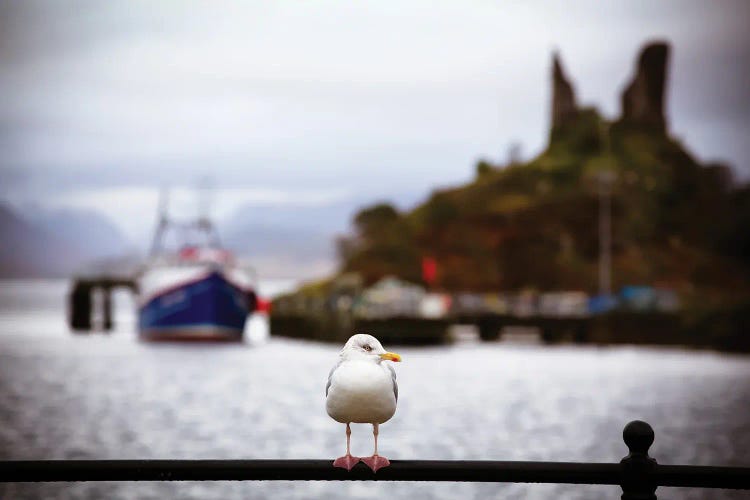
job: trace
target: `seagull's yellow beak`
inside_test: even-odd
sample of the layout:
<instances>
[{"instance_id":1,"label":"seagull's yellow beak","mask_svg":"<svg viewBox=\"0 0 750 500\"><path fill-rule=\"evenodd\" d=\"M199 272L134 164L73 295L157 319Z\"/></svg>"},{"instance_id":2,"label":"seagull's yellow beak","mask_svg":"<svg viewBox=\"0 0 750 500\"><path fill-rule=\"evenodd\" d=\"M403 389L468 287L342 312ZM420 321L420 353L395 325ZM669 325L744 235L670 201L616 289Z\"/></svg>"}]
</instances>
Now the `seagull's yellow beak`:
<instances>
[{"instance_id":1,"label":"seagull's yellow beak","mask_svg":"<svg viewBox=\"0 0 750 500\"><path fill-rule=\"evenodd\" d=\"M400 362L402 357L398 354L390 352L386 352L386 353L380 355L381 359L396 362Z\"/></svg>"}]
</instances>

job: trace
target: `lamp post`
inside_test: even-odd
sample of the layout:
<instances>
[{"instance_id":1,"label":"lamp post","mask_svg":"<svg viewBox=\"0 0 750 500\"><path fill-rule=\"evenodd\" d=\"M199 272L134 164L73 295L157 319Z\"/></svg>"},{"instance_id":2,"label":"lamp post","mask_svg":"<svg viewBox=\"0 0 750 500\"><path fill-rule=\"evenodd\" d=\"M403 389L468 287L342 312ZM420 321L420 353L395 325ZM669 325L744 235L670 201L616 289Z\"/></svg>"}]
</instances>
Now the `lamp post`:
<instances>
[{"instance_id":1,"label":"lamp post","mask_svg":"<svg viewBox=\"0 0 750 500\"><path fill-rule=\"evenodd\" d=\"M604 170L598 173L599 189L599 218L598 222L599 230L599 268L598 272L599 284L599 291L600 295L609 297L611 294L611 250L612 243L611 218L611 196L612 186L616 178L616 173L611 170Z\"/></svg>"}]
</instances>

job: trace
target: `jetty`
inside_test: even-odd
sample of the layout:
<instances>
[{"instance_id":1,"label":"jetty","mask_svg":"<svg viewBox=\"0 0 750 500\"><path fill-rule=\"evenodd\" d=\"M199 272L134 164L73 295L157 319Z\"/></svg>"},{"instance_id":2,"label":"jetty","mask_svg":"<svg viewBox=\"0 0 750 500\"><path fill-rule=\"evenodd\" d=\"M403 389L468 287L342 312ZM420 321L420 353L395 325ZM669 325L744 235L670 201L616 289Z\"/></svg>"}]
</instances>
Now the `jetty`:
<instances>
[{"instance_id":1,"label":"jetty","mask_svg":"<svg viewBox=\"0 0 750 500\"><path fill-rule=\"evenodd\" d=\"M684 343L685 326L677 313L659 312L648 313L615 311L599 315L580 317L557 317L540 315L520 316L493 313L459 314L449 314L441 318L426 318L415 316L400 316L376 319L353 318L348 313L319 310L314 313L289 312L273 307L270 324L271 335L343 343L354 333L370 333L390 345L421 345L444 344L452 341L451 326L474 326L481 341L499 341L511 327L522 327L535 330L541 342L549 344L560 343L597 344L625 344L680 345Z\"/></svg>"},{"instance_id":2,"label":"jetty","mask_svg":"<svg viewBox=\"0 0 750 500\"><path fill-rule=\"evenodd\" d=\"M679 343L681 325L676 301L663 299L672 295L650 291L635 295L631 289L618 308L609 300L602 301L580 291L539 293L529 291L484 293L438 293L420 285L389 276L368 287L364 286L362 276L350 272L327 282L305 286L295 292L276 298L271 309L270 326L271 335L343 343L354 333L370 333L389 345L425 345L451 343L451 326L474 326L482 341L498 341L509 327L533 328L542 342L607 343L641 342L657 339L662 343Z\"/></svg>"},{"instance_id":3,"label":"jetty","mask_svg":"<svg viewBox=\"0 0 750 500\"><path fill-rule=\"evenodd\" d=\"M86 333L94 331L110 331L113 327L113 316L112 291L118 288L123 288L137 294L137 286L134 276L105 275L84 277L74 277L71 290L68 299L68 319L71 330L78 333ZM95 318L101 318L100 322L96 325ZM94 300L97 296L101 297L100 301Z\"/></svg>"}]
</instances>

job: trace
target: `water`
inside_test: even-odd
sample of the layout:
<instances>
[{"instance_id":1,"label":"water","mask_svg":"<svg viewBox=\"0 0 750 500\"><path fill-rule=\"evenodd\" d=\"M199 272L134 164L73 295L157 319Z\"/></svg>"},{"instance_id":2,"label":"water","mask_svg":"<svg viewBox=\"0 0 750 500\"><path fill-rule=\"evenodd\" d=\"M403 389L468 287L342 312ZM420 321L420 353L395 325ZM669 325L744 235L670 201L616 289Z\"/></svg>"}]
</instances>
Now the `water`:
<instances>
[{"instance_id":1,"label":"water","mask_svg":"<svg viewBox=\"0 0 750 500\"><path fill-rule=\"evenodd\" d=\"M134 337L132 306L126 294L117 296L117 330L111 335L73 336L67 330L64 319L65 282L0 282L0 459L269 458L333 458L342 454L345 444L344 426L329 420L324 409L324 382L340 346L267 338L261 324L255 324L246 345L153 345L138 342ZM398 349L405 359L398 367L401 400L395 418L381 427L381 454L397 459L471 459L585 461L619 461L627 452L620 436L625 423L639 417L654 426L657 438L650 454L662 463L750 466L750 358L710 352L636 348L557 347L466 341L448 347ZM616 499L620 487L560 485L413 483L244 482L176 483L61 483L0 485L0 498L98 498L121 499L164 498L290 498L445 498ZM750 499L747 492L659 488L659 499ZM369 426L353 426L353 453L370 455L372 442ZM265 294L289 287L289 283L265 282Z\"/></svg>"}]
</instances>

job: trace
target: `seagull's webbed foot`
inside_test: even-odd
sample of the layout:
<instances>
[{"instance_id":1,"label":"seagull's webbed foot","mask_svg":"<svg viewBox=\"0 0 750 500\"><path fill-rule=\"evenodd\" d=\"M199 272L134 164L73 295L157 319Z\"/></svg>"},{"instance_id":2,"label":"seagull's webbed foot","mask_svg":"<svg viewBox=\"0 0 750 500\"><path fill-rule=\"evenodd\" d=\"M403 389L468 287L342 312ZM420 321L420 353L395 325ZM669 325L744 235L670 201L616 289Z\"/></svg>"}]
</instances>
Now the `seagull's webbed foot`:
<instances>
[{"instance_id":1,"label":"seagull's webbed foot","mask_svg":"<svg viewBox=\"0 0 750 500\"><path fill-rule=\"evenodd\" d=\"M333 465L335 467L343 468L349 471L360 461L360 458L348 454L338 458L334 460Z\"/></svg>"},{"instance_id":2,"label":"seagull's webbed foot","mask_svg":"<svg viewBox=\"0 0 750 500\"><path fill-rule=\"evenodd\" d=\"M369 457L362 458L361 460L375 473L381 468L386 467L390 465L390 461L385 457L375 454L373 456Z\"/></svg>"}]
</instances>

